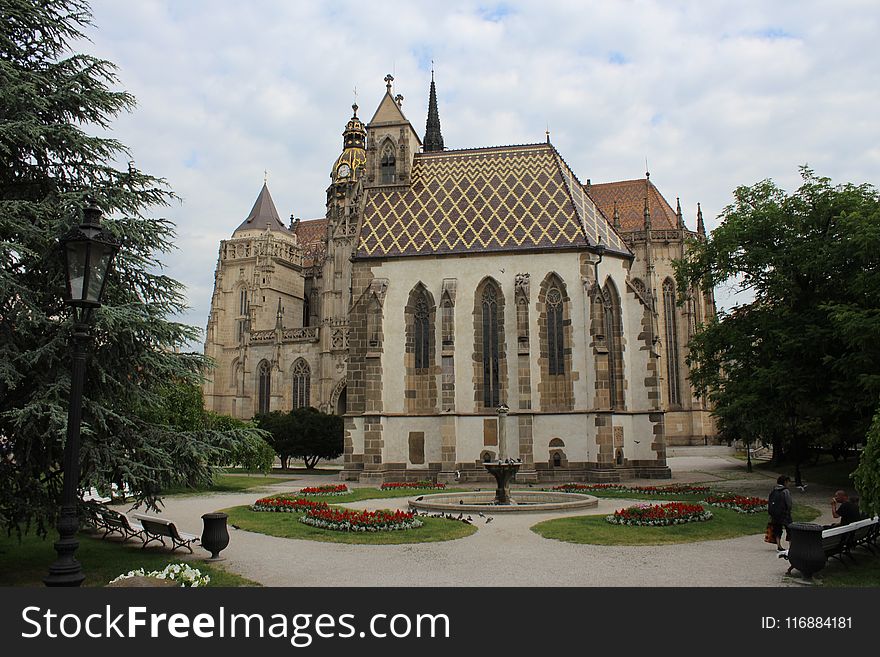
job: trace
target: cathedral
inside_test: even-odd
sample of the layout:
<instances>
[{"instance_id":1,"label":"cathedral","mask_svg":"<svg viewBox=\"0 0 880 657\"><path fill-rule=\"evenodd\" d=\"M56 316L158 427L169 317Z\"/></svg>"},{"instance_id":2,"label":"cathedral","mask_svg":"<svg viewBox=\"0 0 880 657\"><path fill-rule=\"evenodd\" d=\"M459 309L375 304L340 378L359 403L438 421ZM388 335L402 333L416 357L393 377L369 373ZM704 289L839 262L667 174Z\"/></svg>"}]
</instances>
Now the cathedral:
<instances>
[{"instance_id":1,"label":"cathedral","mask_svg":"<svg viewBox=\"0 0 880 657\"><path fill-rule=\"evenodd\" d=\"M442 137L434 79L430 84L426 130L422 138L405 116L388 74L383 97L367 125L353 112L343 131L343 148L330 169L325 218L283 223L265 182L249 214L220 246L204 352L217 363L203 389L206 409L239 417L309 406L346 417L342 480L376 483L407 480L480 481L492 479L480 464L500 457L500 437L509 456L523 460L516 481L616 481L636 477L667 478L666 445L702 444L716 433L706 400L696 396L688 381L687 342L697 326L715 313L714 298L694 289L678 304L672 261L683 256L689 240L706 238L699 205L695 232L687 229L679 202L674 210L646 174L644 178L604 183L581 182L548 138L542 143L447 150Z\"/></svg>"}]
</instances>

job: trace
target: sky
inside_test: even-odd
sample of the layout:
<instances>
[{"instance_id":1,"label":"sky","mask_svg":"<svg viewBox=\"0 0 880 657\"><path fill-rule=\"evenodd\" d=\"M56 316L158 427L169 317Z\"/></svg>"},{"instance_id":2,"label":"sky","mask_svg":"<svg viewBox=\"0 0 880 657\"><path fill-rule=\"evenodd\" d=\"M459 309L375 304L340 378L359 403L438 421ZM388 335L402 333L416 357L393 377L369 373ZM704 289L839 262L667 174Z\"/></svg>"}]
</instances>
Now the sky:
<instances>
[{"instance_id":1,"label":"sky","mask_svg":"<svg viewBox=\"0 0 880 657\"><path fill-rule=\"evenodd\" d=\"M93 0L94 27L77 49L115 62L121 87L137 97L137 109L116 119L111 135L128 146L138 169L165 178L182 202L155 212L177 224L177 249L164 257L167 274L186 284L190 310L179 319L205 330L219 247L249 213L265 178L281 217L322 218L331 165L342 150L342 132L355 99L366 122L385 93L385 74L394 74L394 94L403 94L403 111L421 136L424 132L433 60L442 132L447 149L541 142L549 138L583 183L643 178L647 165L652 181L672 205L680 197L686 224L693 230L698 201L710 232L736 187L769 178L790 192L799 186L799 167L806 165L834 182L877 183L880 178L880 44L880 6L875 0L696 2L637 0L551 0L493 3L480 2L232 0ZM719 306L728 308L743 300L728 289L716 290Z\"/></svg>"}]
</instances>

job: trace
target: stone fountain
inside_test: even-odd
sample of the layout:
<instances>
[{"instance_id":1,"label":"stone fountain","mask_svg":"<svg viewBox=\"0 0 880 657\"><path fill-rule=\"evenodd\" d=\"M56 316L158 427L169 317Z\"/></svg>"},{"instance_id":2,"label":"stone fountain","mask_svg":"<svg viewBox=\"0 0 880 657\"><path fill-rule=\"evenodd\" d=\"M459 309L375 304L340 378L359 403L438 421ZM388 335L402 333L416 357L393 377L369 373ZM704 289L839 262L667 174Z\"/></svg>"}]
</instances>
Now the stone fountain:
<instances>
[{"instance_id":1,"label":"stone fountain","mask_svg":"<svg viewBox=\"0 0 880 657\"><path fill-rule=\"evenodd\" d=\"M510 485L522 464L520 458L510 458L507 448L506 423L509 408L503 404L498 407L498 460L482 463L486 469L496 480L496 493L478 491L474 492L443 493L420 496L408 501L411 509L430 512L462 513L486 511L490 513L568 511L590 508L595 508L598 504L598 498L588 495L550 491L516 491L516 500L511 498Z\"/></svg>"},{"instance_id":2,"label":"stone fountain","mask_svg":"<svg viewBox=\"0 0 880 657\"><path fill-rule=\"evenodd\" d=\"M499 505L510 505L515 503L510 496L510 484L523 463L520 459L511 459L508 454L506 440L506 422L510 407L502 403L497 409L498 419L498 438L499 456L496 461L483 463L484 467L492 474L496 481L496 490L494 504Z\"/></svg>"}]
</instances>

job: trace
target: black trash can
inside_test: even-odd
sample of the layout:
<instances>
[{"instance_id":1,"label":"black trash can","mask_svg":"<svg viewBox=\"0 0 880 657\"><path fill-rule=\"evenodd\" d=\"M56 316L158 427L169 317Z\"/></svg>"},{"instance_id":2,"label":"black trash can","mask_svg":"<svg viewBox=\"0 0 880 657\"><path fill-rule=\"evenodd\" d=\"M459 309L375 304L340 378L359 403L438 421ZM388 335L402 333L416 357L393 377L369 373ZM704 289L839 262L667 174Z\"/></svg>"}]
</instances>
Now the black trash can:
<instances>
[{"instance_id":1,"label":"black trash can","mask_svg":"<svg viewBox=\"0 0 880 657\"><path fill-rule=\"evenodd\" d=\"M822 526L814 523L798 523L789 524L788 529L790 536L790 547L788 551L788 556L791 567L798 570L808 579L825 567L826 557L822 545Z\"/></svg>"},{"instance_id":2,"label":"black trash can","mask_svg":"<svg viewBox=\"0 0 880 657\"><path fill-rule=\"evenodd\" d=\"M203 533L201 539L201 544L203 548L211 552L211 557L206 561L218 561L224 558L219 556L220 552L228 546L229 542L229 535L227 525L228 516L226 513L218 512L216 513L208 513L202 515L203 523Z\"/></svg>"}]
</instances>

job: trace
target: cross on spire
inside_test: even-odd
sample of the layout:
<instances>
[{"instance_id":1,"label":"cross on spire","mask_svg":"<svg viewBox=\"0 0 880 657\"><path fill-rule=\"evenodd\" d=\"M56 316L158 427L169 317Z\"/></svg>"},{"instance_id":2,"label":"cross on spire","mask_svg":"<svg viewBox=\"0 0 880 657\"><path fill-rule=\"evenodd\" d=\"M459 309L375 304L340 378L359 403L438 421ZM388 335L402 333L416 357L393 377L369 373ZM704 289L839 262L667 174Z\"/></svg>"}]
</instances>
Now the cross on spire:
<instances>
[{"instance_id":1,"label":"cross on spire","mask_svg":"<svg viewBox=\"0 0 880 657\"><path fill-rule=\"evenodd\" d=\"M394 77L390 73L385 76L384 81L386 82L386 86L387 90L390 94L392 86L392 84Z\"/></svg>"}]
</instances>

